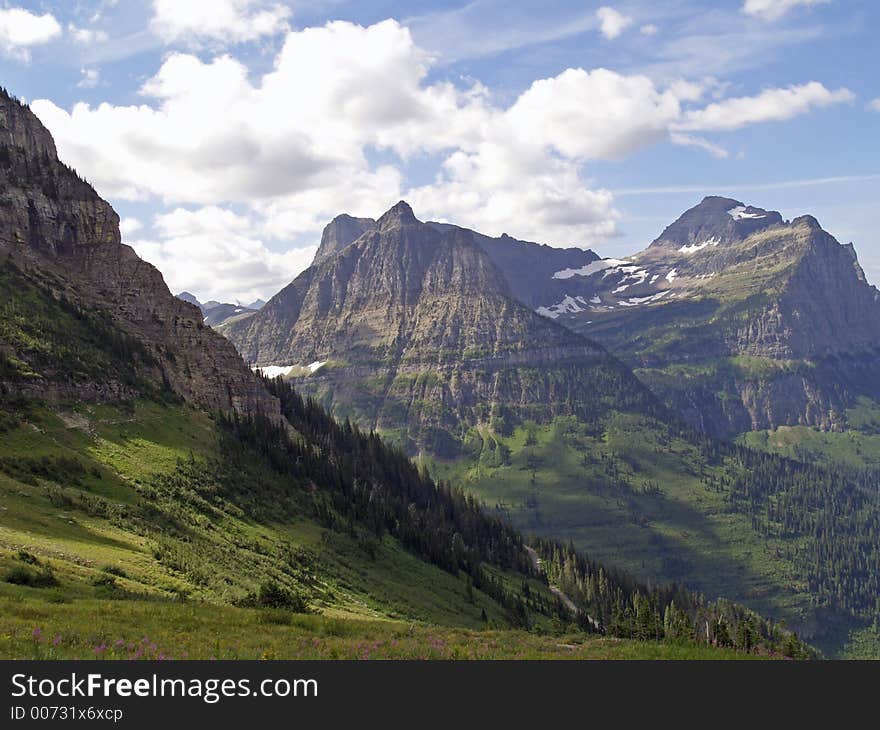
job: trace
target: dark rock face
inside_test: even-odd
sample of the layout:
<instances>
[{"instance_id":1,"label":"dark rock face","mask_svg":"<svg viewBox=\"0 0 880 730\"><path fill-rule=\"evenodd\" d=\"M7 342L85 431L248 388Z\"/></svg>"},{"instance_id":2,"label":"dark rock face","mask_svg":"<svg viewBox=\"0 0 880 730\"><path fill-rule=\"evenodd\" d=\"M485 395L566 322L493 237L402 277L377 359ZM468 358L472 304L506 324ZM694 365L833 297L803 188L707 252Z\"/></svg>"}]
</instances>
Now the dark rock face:
<instances>
[{"instance_id":1,"label":"dark rock face","mask_svg":"<svg viewBox=\"0 0 880 730\"><path fill-rule=\"evenodd\" d=\"M809 215L785 223L778 214L725 198L711 197L685 213L644 251L586 278L593 286L590 306L560 316L557 320L599 341L638 370L641 377L691 423L715 435L725 436L751 429L774 428L781 425L806 425L837 429L846 427L845 412L857 396L867 394L870 379L880 379L880 361L871 375L861 363L855 379L844 372L846 368L817 367L835 356L851 354L861 361L863 352L880 349L880 292L867 282L851 245L841 245ZM683 368L690 374L685 380L668 375Z\"/></svg>"},{"instance_id":2,"label":"dark rock face","mask_svg":"<svg viewBox=\"0 0 880 730\"><path fill-rule=\"evenodd\" d=\"M542 418L569 412L616 394L651 401L643 386L601 348L530 310L512 298L508 281L468 230L419 222L403 201L380 217L373 228L336 254L317 261L255 315L243 321L231 323L223 330L247 359L262 367L328 363L312 376L301 379L297 386L329 403L339 415L351 415L373 427L403 430L410 444L446 452L466 428L485 422L505 411ZM607 387L596 382L608 379Z\"/></svg>"},{"instance_id":3,"label":"dark rock face","mask_svg":"<svg viewBox=\"0 0 880 730\"><path fill-rule=\"evenodd\" d=\"M715 196L706 196L700 204L690 209L665 229L661 235L650 245L654 247L678 247L695 244L712 239L723 244L742 240L753 233L783 222L782 216L778 212L752 207L732 199Z\"/></svg>"},{"instance_id":4,"label":"dark rock face","mask_svg":"<svg viewBox=\"0 0 880 730\"><path fill-rule=\"evenodd\" d=\"M430 223L441 230L457 229L469 233L504 277L513 297L530 308L535 309L549 302L557 302L568 296L576 296L583 293L576 279L565 280L554 278L555 273L569 269L579 269L601 259L594 251L577 248L561 249L542 244L518 240L505 234L495 238L448 224Z\"/></svg>"},{"instance_id":5,"label":"dark rock face","mask_svg":"<svg viewBox=\"0 0 880 730\"><path fill-rule=\"evenodd\" d=\"M11 259L20 269L51 274L58 283L55 293L85 308L107 312L117 327L144 345L155 360L157 371L144 374L160 380L193 404L206 408L277 414L278 406L226 340L204 325L199 308L172 296L158 271L121 242L118 214L84 180L58 160L52 137L28 108L4 94L0 98L0 239L0 256Z\"/></svg>"},{"instance_id":6,"label":"dark rock face","mask_svg":"<svg viewBox=\"0 0 880 730\"><path fill-rule=\"evenodd\" d=\"M321 242L313 263L316 263L336 253L352 243L362 235L376 226L376 221L370 218L358 218L343 214L333 219L325 228L323 232Z\"/></svg>"}]
</instances>

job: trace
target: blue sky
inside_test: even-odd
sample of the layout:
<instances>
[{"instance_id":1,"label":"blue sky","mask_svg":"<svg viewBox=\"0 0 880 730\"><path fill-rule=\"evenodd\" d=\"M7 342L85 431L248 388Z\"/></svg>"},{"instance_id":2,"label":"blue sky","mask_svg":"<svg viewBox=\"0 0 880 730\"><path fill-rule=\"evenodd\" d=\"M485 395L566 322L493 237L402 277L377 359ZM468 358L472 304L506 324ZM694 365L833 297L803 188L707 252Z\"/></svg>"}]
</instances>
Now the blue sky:
<instances>
[{"instance_id":1,"label":"blue sky","mask_svg":"<svg viewBox=\"0 0 880 730\"><path fill-rule=\"evenodd\" d=\"M810 212L842 242L853 241L870 279L880 284L880 238L875 220L880 196L880 99L875 38L880 26L880 4L866 0L761 0L632 2L373 2L249 0L76 0L62 2L0 0L0 83L27 101L55 135L61 156L89 179L123 216L123 238L162 270L173 290L189 289L204 299L248 300L273 294L309 263L324 223L338 212L375 216L404 196L418 215L556 245L585 245L608 257L635 253L705 194L723 194L791 216Z\"/></svg>"}]
</instances>

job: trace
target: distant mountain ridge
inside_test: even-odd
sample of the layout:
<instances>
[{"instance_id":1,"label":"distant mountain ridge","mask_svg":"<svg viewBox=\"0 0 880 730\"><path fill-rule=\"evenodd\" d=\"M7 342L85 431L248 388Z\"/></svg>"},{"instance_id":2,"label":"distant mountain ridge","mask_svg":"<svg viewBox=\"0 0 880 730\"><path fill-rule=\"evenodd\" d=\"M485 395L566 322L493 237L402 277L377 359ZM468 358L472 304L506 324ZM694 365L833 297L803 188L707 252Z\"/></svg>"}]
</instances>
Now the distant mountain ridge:
<instances>
[{"instance_id":1,"label":"distant mountain ridge","mask_svg":"<svg viewBox=\"0 0 880 730\"><path fill-rule=\"evenodd\" d=\"M347 246L337 233L330 239L336 253L327 252L253 316L226 324L222 330L254 366L282 368L322 363L316 374L299 382L299 387L320 396L341 415L351 413L370 426L404 433L409 443L450 454L466 429L493 419L570 413L606 398L654 403L641 384L599 346L543 318L516 300L506 276L483 246L492 244L468 229L418 221L407 203L401 201ZM560 252L558 261L576 263L595 260L595 253ZM520 252L545 253L542 246L514 243ZM607 379L607 392L596 383Z\"/></svg>"},{"instance_id":2,"label":"distant mountain ridge","mask_svg":"<svg viewBox=\"0 0 880 730\"><path fill-rule=\"evenodd\" d=\"M800 424L836 429L846 426L845 410L860 396L878 397L874 352L880 345L880 292L867 282L852 245L840 245L811 215L784 221L779 213L745 205L738 200L711 196L679 217L645 250L624 260L604 260L580 272L557 272L581 288L588 303L573 307L561 302L547 305L539 311L600 341L638 371L650 386L693 424L713 434L724 436L748 430ZM729 358L741 358L730 366Z\"/></svg>"},{"instance_id":3,"label":"distant mountain ridge","mask_svg":"<svg viewBox=\"0 0 880 730\"><path fill-rule=\"evenodd\" d=\"M175 296L180 299L196 306L203 312L205 324L211 327L217 327L236 317L246 317L262 308L266 304L262 299L258 299L250 304L246 305L209 301L202 304L192 293L184 291Z\"/></svg>"}]
</instances>

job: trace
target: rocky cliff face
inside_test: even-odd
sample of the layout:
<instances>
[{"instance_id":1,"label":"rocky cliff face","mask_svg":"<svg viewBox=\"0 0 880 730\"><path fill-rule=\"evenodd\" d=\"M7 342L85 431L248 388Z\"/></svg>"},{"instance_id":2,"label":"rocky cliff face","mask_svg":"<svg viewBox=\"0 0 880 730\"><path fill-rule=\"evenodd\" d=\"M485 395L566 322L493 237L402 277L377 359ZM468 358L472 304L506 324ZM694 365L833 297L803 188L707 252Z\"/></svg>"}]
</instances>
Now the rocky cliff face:
<instances>
[{"instance_id":1,"label":"rocky cliff face","mask_svg":"<svg viewBox=\"0 0 880 730\"><path fill-rule=\"evenodd\" d=\"M325 227L319 248L315 255L314 264L338 252L352 243L362 235L376 226L376 221L370 218L358 218L345 214L341 214L335 218Z\"/></svg>"},{"instance_id":2,"label":"rocky cliff face","mask_svg":"<svg viewBox=\"0 0 880 730\"><path fill-rule=\"evenodd\" d=\"M84 180L58 160L52 137L28 108L3 93L0 102L0 255L42 285L51 280L50 294L84 310L105 313L119 330L146 348L147 357L132 366L141 368L143 377L162 382L194 404L206 408L277 413L277 405L226 340L203 325L200 309L170 295L160 273L121 242L118 214ZM80 383L84 394L90 389L88 383Z\"/></svg>"},{"instance_id":3,"label":"rocky cliff face","mask_svg":"<svg viewBox=\"0 0 880 730\"><path fill-rule=\"evenodd\" d=\"M790 425L812 425L824 428L844 428L847 404L868 389L870 377L861 364L854 375L845 375L846 363L837 368L816 366L838 355L851 355L861 362L865 352L880 348L880 292L866 281L851 245L841 245L809 215L785 222L779 214L726 198L709 197L675 221L644 251L625 260L598 262L571 276L581 279L588 301L574 310L559 306L543 310L578 331L595 338L632 365L651 386L692 423L716 435L729 435L744 430Z\"/></svg>"},{"instance_id":4,"label":"rocky cliff face","mask_svg":"<svg viewBox=\"0 0 880 730\"><path fill-rule=\"evenodd\" d=\"M223 329L246 358L261 367L295 367L315 373L299 381L299 387L322 398L338 412L387 431L402 430L410 444L445 452L461 437L463 429L501 416L543 418L593 407L601 398L649 398L642 386L602 348L541 317L513 298L507 280L469 230L419 222L407 204L402 201L377 220L374 227L334 254L318 260L254 316Z\"/></svg>"}]
</instances>

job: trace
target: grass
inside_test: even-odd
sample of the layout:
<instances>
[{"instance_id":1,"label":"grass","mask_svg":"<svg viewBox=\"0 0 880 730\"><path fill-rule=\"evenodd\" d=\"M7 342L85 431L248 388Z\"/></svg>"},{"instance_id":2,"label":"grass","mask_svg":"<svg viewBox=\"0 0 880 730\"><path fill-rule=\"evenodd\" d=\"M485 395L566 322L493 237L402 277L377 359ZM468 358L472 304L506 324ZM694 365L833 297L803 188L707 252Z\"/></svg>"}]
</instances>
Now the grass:
<instances>
[{"instance_id":1,"label":"grass","mask_svg":"<svg viewBox=\"0 0 880 730\"><path fill-rule=\"evenodd\" d=\"M0 584L0 657L20 659L129 659L133 658L246 659L684 659L727 659L758 658L708 646L622 640L561 631L553 635L507 630L481 630L389 620L371 620L240 608L199 603L178 603L129 600L71 599L59 604L49 601L33 589L19 590Z\"/></svg>"},{"instance_id":2,"label":"grass","mask_svg":"<svg viewBox=\"0 0 880 730\"><path fill-rule=\"evenodd\" d=\"M501 630L511 625L507 610L465 580L418 559L389 537L365 542L364 535L329 531L283 500L251 511L220 491L208 466L219 457L214 423L204 413L183 407L143 402L117 407L75 404L50 408L33 404L14 413L0 443L0 595L4 601L3 622L45 615L45 631L76 637L77 652L89 643L96 610L107 619L105 634L133 610L139 617L152 612L166 617L149 624L149 633L179 648L181 636L190 634L187 616L208 617L221 610L245 624L274 627L280 616L230 607L271 580L306 601L309 610L321 616L297 619L301 637L313 620L321 633L351 621L366 636L391 636L390 630L375 628L387 622L452 627L459 631ZM223 655L260 656L265 652L295 656L281 647L294 629L286 628L274 643L257 651L258 636L240 652L231 639ZM558 631L557 621L536 614L535 631ZM530 579L531 592L554 602L545 585ZM0 656L20 656L15 642L0 649ZM18 636L21 621L3 627L4 636ZM353 650L349 644L329 647L332 656ZM204 635L185 644L191 656ZM414 655L417 640L408 640L406 657ZM523 576L501 576L515 588ZM205 634L223 635L224 627L207 627ZM242 473L241 478L260 480L266 475ZM537 651L538 638L526 650ZM489 654L488 644L477 652Z\"/></svg>"},{"instance_id":3,"label":"grass","mask_svg":"<svg viewBox=\"0 0 880 730\"><path fill-rule=\"evenodd\" d=\"M817 462L830 466L841 464L857 468L880 469L880 434L868 434L855 430L839 432L826 432L813 427L797 426L783 426L773 430L752 431L741 435L739 441L748 447L778 454L803 461Z\"/></svg>"},{"instance_id":4,"label":"grass","mask_svg":"<svg viewBox=\"0 0 880 730\"><path fill-rule=\"evenodd\" d=\"M791 546L757 535L746 516L729 511L724 494L710 489L707 483L723 466L705 464L695 446L670 437L661 424L640 417L619 415L598 435L573 419L559 419L548 425L527 424L506 438L483 431L470 435L469 444L483 443L483 450L468 462L436 463L432 467L446 478L458 481L484 499L488 505L527 533L552 536L572 543L598 561L617 566L653 582L679 581L710 596L720 596L743 602L759 612L787 621L794 629L809 627L813 617L810 594L794 565L785 556ZM498 443L507 454L506 463L498 465Z\"/></svg>"}]
</instances>

